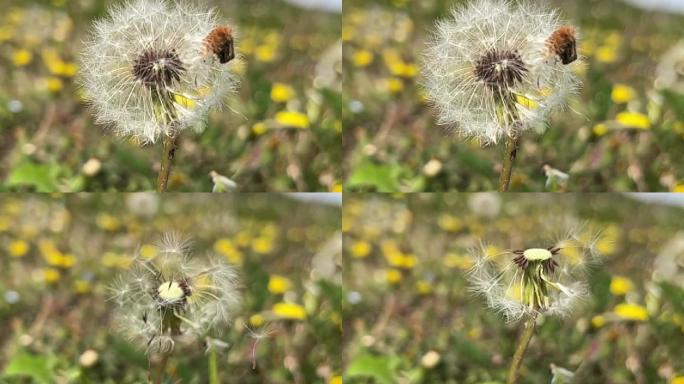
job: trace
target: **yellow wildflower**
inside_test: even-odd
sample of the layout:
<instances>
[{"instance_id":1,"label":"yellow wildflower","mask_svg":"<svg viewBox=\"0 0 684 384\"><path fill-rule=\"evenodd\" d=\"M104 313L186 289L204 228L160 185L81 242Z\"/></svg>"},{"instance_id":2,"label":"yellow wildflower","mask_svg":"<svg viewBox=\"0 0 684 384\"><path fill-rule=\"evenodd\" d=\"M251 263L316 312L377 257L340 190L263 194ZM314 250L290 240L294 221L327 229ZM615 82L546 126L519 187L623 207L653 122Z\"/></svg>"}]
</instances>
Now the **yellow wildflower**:
<instances>
[{"instance_id":1,"label":"yellow wildflower","mask_svg":"<svg viewBox=\"0 0 684 384\"><path fill-rule=\"evenodd\" d=\"M54 283L58 281L61 277L61 275L59 271L53 268L48 268L43 270L43 277L46 282L50 283Z\"/></svg>"},{"instance_id":2,"label":"yellow wildflower","mask_svg":"<svg viewBox=\"0 0 684 384\"><path fill-rule=\"evenodd\" d=\"M623 104L627 103L633 99L635 95L635 91L632 87L622 84L615 84L612 89L611 98L615 104Z\"/></svg>"},{"instance_id":3,"label":"yellow wildflower","mask_svg":"<svg viewBox=\"0 0 684 384\"><path fill-rule=\"evenodd\" d=\"M473 264L472 259L467 256L463 255L459 255L454 253L448 253L444 258L443 262L446 267L451 268L456 268L464 270L468 270Z\"/></svg>"},{"instance_id":4,"label":"yellow wildflower","mask_svg":"<svg viewBox=\"0 0 684 384\"><path fill-rule=\"evenodd\" d=\"M14 65L18 67L22 67L28 65L32 60L33 56L31 52L25 49L18 49L20 50L15 50L12 54L12 61Z\"/></svg>"},{"instance_id":5,"label":"yellow wildflower","mask_svg":"<svg viewBox=\"0 0 684 384\"><path fill-rule=\"evenodd\" d=\"M343 384L343 381L342 376L338 375L334 375L336 376L332 376L328 381L328 384Z\"/></svg>"},{"instance_id":6,"label":"yellow wildflower","mask_svg":"<svg viewBox=\"0 0 684 384\"><path fill-rule=\"evenodd\" d=\"M285 293L291 286L290 280L283 276L277 275L270 276L267 288L271 293L276 295Z\"/></svg>"},{"instance_id":7,"label":"yellow wildflower","mask_svg":"<svg viewBox=\"0 0 684 384\"><path fill-rule=\"evenodd\" d=\"M304 114L299 112L287 111L280 111L275 116L275 120L280 124L287 127L291 127L303 129L309 128L310 124L308 117Z\"/></svg>"},{"instance_id":8,"label":"yellow wildflower","mask_svg":"<svg viewBox=\"0 0 684 384\"><path fill-rule=\"evenodd\" d=\"M614 311L615 314L620 317L627 320L642 321L648 320L648 313L645 307L635 304L629 304L623 303L615 306Z\"/></svg>"},{"instance_id":9,"label":"yellow wildflower","mask_svg":"<svg viewBox=\"0 0 684 384\"><path fill-rule=\"evenodd\" d=\"M391 78L387 81L386 85L388 90L393 93L399 93L403 91L404 89L404 83L401 79L397 78Z\"/></svg>"},{"instance_id":10,"label":"yellow wildflower","mask_svg":"<svg viewBox=\"0 0 684 384\"><path fill-rule=\"evenodd\" d=\"M286 102L290 100L294 97L295 93L294 89L286 84L280 83L273 83L270 96L272 101L278 103L282 102Z\"/></svg>"},{"instance_id":11,"label":"yellow wildflower","mask_svg":"<svg viewBox=\"0 0 684 384\"><path fill-rule=\"evenodd\" d=\"M154 258L157 254L158 250L156 246L151 244L145 244L140 247L140 248L139 252L142 257L146 259L150 259Z\"/></svg>"},{"instance_id":12,"label":"yellow wildflower","mask_svg":"<svg viewBox=\"0 0 684 384\"><path fill-rule=\"evenodd\" d=\"M357 67L365 67L369 65L373 62L374 58L373 53L368 50L359 50L354 53L352 57L353 64Z\"/></svg>"},{"instance_id":13,"label":"yellow wildflower","mask_svg":"<svg viewBox=\"0 0 684 384\"><path fill-rule=\"evenodd\" d=\"M281 302L275 304L272 309L273 313L277 315L278 317L286 319L303 320L306 318L306 313L305 308L297 304Z\"/></svg>"},{"instance_id":14,"label":"yellow wildflower","mask_svg":"<svg viewBox=\"0 0 684 384\"><path fill-rule=\"evenodd\" d=\"M604 123L598 123L600 124L596 124L592 129L592 131L597 137L603 136L608 132L608 128L606 124Z\"/></svg>"},{"instance_id":15,"label":"yellow wildflower","mask_svg":"<svg viewBox=\"0 0 684 384\"><path fill-rule=\"evenodd\" d=\"M391 284L395 284L399 283L402 279L402 275L400 271L396 269L390 269L386 271L386 280Z\"/></svg>"},{"instance_id":16,"label":"yellow wildflower","mask_svg":"<svg viewBox=\"0 0 684 384\"><path fill-rule=\"evenodd\" d=\"M622 112L617 115L616 120L625 127L629 127L643 130L650 129L651 125L649 118L645 115L640 113L632 112Z\"/></svg>"},{"instance_id":17,"label":"yellow wildflower","mask_svg":"<svg viewBox=\"0 0 684 384\"><path fill-rule=\"evenodd\" d=\"M438 219L438 223L439 227L446 231L453 232L459 231L463 226L462 221L458 218L452 215L448 214L442 214Z\"/></svg>"},{"instance_id":18,"label":"yellow wildflower","mask_svg":"<svg viewBox=\"0 0 684 384\"><path fill-rule=\"evenodd\" d=\"M26 241L22 240L14 240L9 243L8 247L8 251L11 256L16 257L21 257L27 254L27 253L29 249L29 245Z\"/></svg>"},{"instance_id":19,"label":"yellow wildflower","mask_svg":"<svg viewBox=\"0 0 684 384\"><path fill-rule=\"evenodd\" d=\"M91 291L91 286L89 282L85 280L79 280L81 279L74 281L74 291L78 294L83 294L87 293Z\"/></svg>"},{"instance_id":20,"label":"yellow wildflower","mask_svg":"<svg viewBox=\"0 0 684 384\"><path fill-rule=\"evenodd\" d=\"M421 280L416 283L416 289L419 294L424 295L428 294L432 292L432 285L429 281L425 280Z\"/></svg>"},{"instance_id":21,"label":"yellow wildflower","mask_svg":"<svg viewBox=\"0 0 684 384\"><path fill-rule=\"evenodd\" d=\"M673 377L670 384L684 384L684 375L680 375L680 376Z\"/></svg>"},{"instance_id":22,"label":"yellow wildflower","mask_svg":"<svg viewBox=\"0 0 684 384\"><path fill-rule=\"evenodd\" d=\"M270 237L262 236L254 239L252 243L252 250L257 253L262 254L266 254L270 253L273 249L273 239Z\"/></svg>"},{"instance_id":23,"label":"yellow wildflower","mask_svg":"<svg viewBox=\"0 0 684 384\"><path fill-rule=\"evenodd\" d=\"M597 315L593 317L592 316L591 322L592 326L596 328L600 328L604 326L606 322L606 320L604 316L602 315Z\"/></svg>"},{"instance_id":24,"label":"yellow wildflower","mask_svg":"<svg viewBox=\"0 0 684 384\"><path fill-rule=\"evenodd\" d=\"M267 126L264 122L257 122L252 126L251 130L254 135L259 136L263 134L267 131L268 127Z\"/></svg>"},{"instance_id":25,"label":"yellow wildflower","mask_svg":"<svg viewBox=\"0 0 684 384\"><path fill-rule=\"evenodd\" d=\"M255 50L255 56L257 60L262 62L269 63L275 60L276 52L276 48L270 45L259 45Z\"/></svg>"},{"instance_id":26,"label":"yellow wildflower","mask_svg":"<svg viewBox=\"0 0 684 384\"><path fill-rule=\"evenodd\" d=\"M633 289L633 285L631 280L625 277L620 276L616 276L612 278L610 285L610 291L613 295L617 296L624 295Z\"/></svg>"},{"instance_id":27,"label":"yellow wildflower","mask_svg":"<svg viewBox=\"0 0 684 384\"><path fill-rule=\"evenodd\" d=\"M255 314L251 316L250 315L249 321L250 325L254 327L259 327L264 324L264 319L262 315L260 314Z\"/></svg>"},{"instance_id":28,"label":"yellow wildflower","mask_svg":"<svg viewBox=\"0 0 684 384\"><path fill-rule=\"evenodd\" d=\"M617 51L616 47L610 46L600 46L596 51L596 58L599 62L603 63L608 64L614 63L617 59Z\"/></svg>"},{"instance_id":29,"label":"yellow wildflower","mask_svg":"<svg viewBox=\"0 0 684 384\"><path fill-rule=\"evenodd\" d=\"M358 258L363 258L369 255L371 251L372 248L370 243L366 241L362 240L361 240L354 242L351 248L351 252L353 257Z\"/></svg>"},{"instance_id":30,"label":"yellow wildflower","mask_svg":"<svg viewBox=\"0 0 684 384\"><path fill-rule=\"evenodd\" d=\"M213 247L216 252L222 255L227 258L230 263L238 265L242 264L243 259L243 255L241 251L235 246L231 240L226 238L221 238L223 239L219 239L215 242Z\"/></svg>"}]
</instances>

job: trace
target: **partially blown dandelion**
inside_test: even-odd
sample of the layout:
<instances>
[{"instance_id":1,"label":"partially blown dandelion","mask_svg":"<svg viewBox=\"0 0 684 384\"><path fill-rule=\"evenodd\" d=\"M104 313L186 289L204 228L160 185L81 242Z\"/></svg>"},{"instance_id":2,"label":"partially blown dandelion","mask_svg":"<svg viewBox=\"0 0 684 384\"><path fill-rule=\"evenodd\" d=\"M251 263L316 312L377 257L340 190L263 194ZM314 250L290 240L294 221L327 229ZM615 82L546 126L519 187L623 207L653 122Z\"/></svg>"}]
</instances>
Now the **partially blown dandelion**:
<instances>
[{"instance_id":1,"label":"partially blown dandelion","mask_svg":"<svg viewBox=\"0 0 684 384\"><path fill-rule=\"evenodd\" d=\"M515 6L509 0L473 0L470 4L453 10L451 19L440 21L425 53L424 66L424 86L429 98L436 108L439 123L455 127L463 135L476 138L485 144L496 143L503 138L516 140L515 146L509 149L508 156L515 156L517 140L524 131L532 129L543 129L551 111L564 105L568 96L578 89L578 81L568 65L577 59L575 28L562 25L557 14L540 6L524 2Z\"/></svg>"},{"instance_id":2,"label":"partially blown dandelion","mask_svg":"<svg viewBox=\"0 0 684 384\"><path fill-rule=\"evenodd\" d=\"M544 244L535 244L530 248L506 251L497 255L488 255L484 247L474 253L474 263L468 275L471 291L484 297L489 307L504 315L508 321L526 320L524 330L514 357L509 376L508 383L516 383L519 368L527 346L533 335L537 316L542 315L565 317L588 295L588 289L585 281L588 268L597 261L598 257L595 247L597 241L595 237L579 235L579 231L571 231L550 245Z\"/></svg>"},{"instance_id":3,"label":"partially blown dandelion","mask_svg":"<svg viewBox=\"0 0 684 384\"><path fill-rule=\"evenodd\" d=\"M205 258L201 259L193 257L189 254L188 243L176 235L165 236L160 244L158 254L149 260L141 256L136 256L133 268L120 278L116 284L111 287L112 294L111 299L118 305L116 320L121 330L131 339L151 353L166 353L171 351L179 338L188 336L200 339L228 324L239 301L237 286L237 275L235 270L219 259Z\"/></svg>"},{"instance_id":4,"label":"partially blown dandelion","mask_svg":"<svg viewBox=\"0 0 684 384\"><path fill-rule=\"evenodd\" d=\"M203 129L209 111L221 105L225 96L236 87L237 81L230 62L235 56L232 28L221 24L215 10L203 10L187 3L164 0L132 0L110 9L108 18L97 22L82 54L81 81L85 96L94 109L97 123L114 126L118 134L135 137L144 143L165 138L165 156L162 160L162 171L166 171L164 161L168 157L172 158L177 134L188 128Z\"/></svg>"}]
</instances>

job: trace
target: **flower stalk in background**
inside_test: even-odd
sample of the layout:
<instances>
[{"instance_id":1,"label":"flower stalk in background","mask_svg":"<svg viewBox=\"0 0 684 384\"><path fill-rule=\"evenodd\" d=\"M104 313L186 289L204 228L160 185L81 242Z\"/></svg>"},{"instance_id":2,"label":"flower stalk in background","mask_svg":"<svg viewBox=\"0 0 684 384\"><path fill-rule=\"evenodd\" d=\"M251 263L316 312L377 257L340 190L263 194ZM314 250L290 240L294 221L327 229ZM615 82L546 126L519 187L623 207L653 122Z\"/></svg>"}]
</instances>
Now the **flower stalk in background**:
<instances>
[{"instance_id":1,"label":"flower stalk in background","mask_svg":"<svg viewBox=\"0 0 684 384\"><path fill-rule=\"evenodd\" d=\"M146 258L140 255L136 256L132 269L120 277L116 284L110 287L112 293L110 298L117 305L116 322L120 329L132 341L145 348L149 355L161 354L161 363L158 373L151 373L161 382L164 366L178 340L204 340L213 332L223 326L228 325L239 301L237 274L235 270L220 259L199 259L191 256L189 252L189 242L176 235L166 235L158 246L159 251L153 258ZM211 354L216 354L212 348Z\"/></svg>"},{"instance_id":2,"label":"flower stalk in background","mask_svg":"<svg viewBox=\"0 0 684 384\"><path fill-rule=\"evenodd\" d=\"M506 251L497 255L488 255L484 247L475 252L473 266L468 274L471 291L485 297L488 306L500 313L510 322L524 320L523 331L521 335L509 370L508 383L517 383L520 366L528 345L534 333L537 319L541 315L565 317L589 294L586 281L588 267L596 263L598 256L595 246L598 238L572 230L550 246L542 247L537 246L518 250Z\"/></svg>"},{"instance_id":3,"label":"flower stalk in background","mask_svg":"<svg viewBox=\"0 0 684 384\"><path fill-rule=\"evenodd\" d=\"M451 19L440 21L425 53L423 69L423 84L429 98L437 111L438 123L455 127L462 135L475 138L485 144L496 143L505 138L505 153L498 188L505 192L509 188L512 170L523 132L533 129L542 131L551 112L564 105L568 96L577 90L579 83L569 65L577 59L576 32L574 28L562 25L556 12L535 4L524 2L514 6L509 0L476 0L453 10Z\"/></svg>"},{"instance_id":4,"label":"flower stalk in background","mask_svg":"<svg viewBox=\"0 0 684 384\"><path fill-rule=\"evenodd\" d=\"M134 0L110 8L109 17L96 23L81 55L81 83L87 100L94 110L96 123L113 126L118 134L133 137L143 143L153 143L160 139L164 142L157 190L165 192L178 141L179 134L190 127L200 131L204 128L210 110L221 106L225 96L236 88L237 81L230 62L235 58L233 29L220 22L216 11L201 9L184 2L172 2L165 0Z\"/></svg>"}]
</instances>

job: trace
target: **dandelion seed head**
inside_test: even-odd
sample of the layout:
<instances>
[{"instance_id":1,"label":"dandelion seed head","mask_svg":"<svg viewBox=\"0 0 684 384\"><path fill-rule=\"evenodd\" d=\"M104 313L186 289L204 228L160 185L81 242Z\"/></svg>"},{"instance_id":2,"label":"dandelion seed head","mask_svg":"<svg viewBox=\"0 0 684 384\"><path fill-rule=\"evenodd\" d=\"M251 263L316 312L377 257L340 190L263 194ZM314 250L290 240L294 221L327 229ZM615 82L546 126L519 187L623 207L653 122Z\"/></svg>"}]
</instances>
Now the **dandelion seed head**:
<instances>
[{"instance_id":1,"label":"dandelion seed head","mask_svg":"<svg viewBox=\"0 0 684 384\"><path fill-rule=\"evenodd\" d=\"M587 297L589 293L586 283L587 271L586 266L596 264L598 257L593 242L594 237L589 235L579 227L562 231L565 236L560 236L556 242L539 244L551 244L545 247L537 246L524 249L507 251L498 255L487 255L485 246L472 250L473 265L467 275L470 291L484 298L488 307L501 314L508 322L515 322L527 315L538 313L551 316L565 317L571 314Z\"/></svg>"},{"instance_id":2,"label":"dandelion seed head","mask_svg":"<svg viewBox=\"0 0 684 384\"><path fill-rule=\"evenodd\" d=\"M82 51L80 83L95 114L96 123L113 126L119 135L137 137L143 143L155 141L165 135L172 136L188 128L203 129L209 110L222 106L225 96L237 88L237 79L233 69L235 54L233 48L234 29L225 25L214 10L206 10L185 2L174 2L167 0L131 0L110 8L107 18L97 22ZM215 50L207 53L207 39L214 41Z\"/></svg>"},{"instance_id":3,"label":"dandelion seed head","mask_svg":"<svg viewBox=\"0 0 684 384\"><path fill-rule=\"evenodd\" d=\"M119 277L110 289L110 300L117 305L116 322L121 330L131 341L144 347L150 352L168 351L174 347L177 338L186 336L201 339L210 334L218 333L229 324L239 303L238 281L237 272L220 258L206 257L195 257L190 252L188 239L180 235L170 234L163 237L160 248L165 250L148 259L136 255L133 267L123 275Z\"/></svg>"},{"instance_id":4,"label":"dandelion seed head","mask_svg":"<svg viewBox=\"0 0 684 384\"><path fill-rule=\"evenodd\" d=\"M515 135L530 129L543 129L550 113L564 105L568 97L577 90L579 84L569 64L577 59L575 30L562 24L556 12L547 9L543 6L525 2L515 5L509 0L476 0L453 10L450 18L437 23L435 32L424 54L423 85L430 100L436 109L439 124L454 127L462 135L476 138L486 144L495 143L503 137Z\"/></svg>"}]
</instances>

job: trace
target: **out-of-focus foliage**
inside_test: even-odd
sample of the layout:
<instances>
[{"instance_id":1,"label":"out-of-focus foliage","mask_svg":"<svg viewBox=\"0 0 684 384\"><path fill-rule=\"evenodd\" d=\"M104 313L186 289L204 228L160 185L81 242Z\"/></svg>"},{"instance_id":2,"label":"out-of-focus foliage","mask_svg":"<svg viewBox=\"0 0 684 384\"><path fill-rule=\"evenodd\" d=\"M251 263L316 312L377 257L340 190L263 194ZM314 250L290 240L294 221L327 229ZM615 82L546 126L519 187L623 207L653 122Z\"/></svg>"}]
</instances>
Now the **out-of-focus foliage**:
<instances>
[{"instance_id":1,"label":"out-of-focus foliage","mask_svg":"<svg viewBox=\"0 0 684 384\"><path fill-rule=\"evenodd\" d=\"M684 172L680 165L684 159L684 98L681 76L684 49L681 40L684 30L684 16L650 12L634 8L618 0L589 0L567 1L554 0L544 3L560 9L563 18L580 27L580 51L586 65L578 67L584 88L566 110L556 113L544 135L525 134L512 178L512 189L521 191L679 191L684 185ZM483 148L475 140L466 141L434 123L433 113L419 85L421 56L436 21L449 16L449 9L460 1L442 0L411 1L401 0L347 0L345 4L343 23L345 182L346 189L361 191L430 191L451 190L478 191L495 189L503 155L502 145Z\"/></svg>"},{"instance_id":2,"label":"out-of-focus foliage","mask_svg":"<svg viewBox=\"0 0 684 384\"><path fill-rule=\"evenodd\" d=\"M152 256L158 251L154 244L165 232L176 231L193 237L193 257L204 257L209 253L222 257L237 268L241 282L242 304L231 327L222 331L219 356L219 372L223 382L258 383L294 383L337 382L342 369L339 354L341 339L341 255L340 216L338 208L295 202L284 197L246 194L239 196L223 195L82 194L67 196L26 195L21 198L0 196L0 362L0 381L4 383L27 383L26 375L31 376L34 383L138 383L146 381L148 363L143 346L130 344L115 329L111 318L116 304L107 301L110 284L118 274L127 274L137 247L142 258ZM175 382L207 382L207 361L204 345L180 347L169 363L167 376Z\"/></svg>"},{"instance_id":3,"label":"out-of-focus foliage","mask_svg":"<svg viewBox=\"0 0 684 384\"><path fill-rule=\"evenodd\" d=\"M345 383L504 383L521 324L507 324L501 315L492 312L483 300L469 292L466 276L474 260L468 250L484 242L488 256L514 258L501 251L548 246L555 236L565 236L568 221L582 224L577 235L596 239L595 246L603 261L589 272L591 297L564 320L554 317L542 318L523 363L523 383L547 383L574 374L578 383L632 383L677 382L684 379L684 364L680 357L684 351L684 233L682 229L682 209L641 203L624 196L592 195L566 195L482 194L421 194L393 197L362 194L346 198L343 216Z\"/></svg>"},{"instance_id":4,"label":"out-of-focus foliage","mask_svg":"<svg viewBox=\"0 0 684 384\"><path fill-rule=\"evenodd\" d=\"M236 46L244 64L238 68L242 84L238 94L229 98L225 109L210 116L208 128L201 134L190 132L182 135L170 184L170 191L209 191L213 188L210 173L214 171L235 181L241 191L335 191L341 189L341 72L340 15L296 8L278 0L255 1L212 1L223 17L231 21L237 29ZM162 151L159 144L141 148L137 143L116 137L104 127L95 126L75 81L81 44L96 18L103 16L110 1L43 1L3 0L0 7L0 190L39 191L136 191L153 189Z\"/></svg>"}]
</instances>

